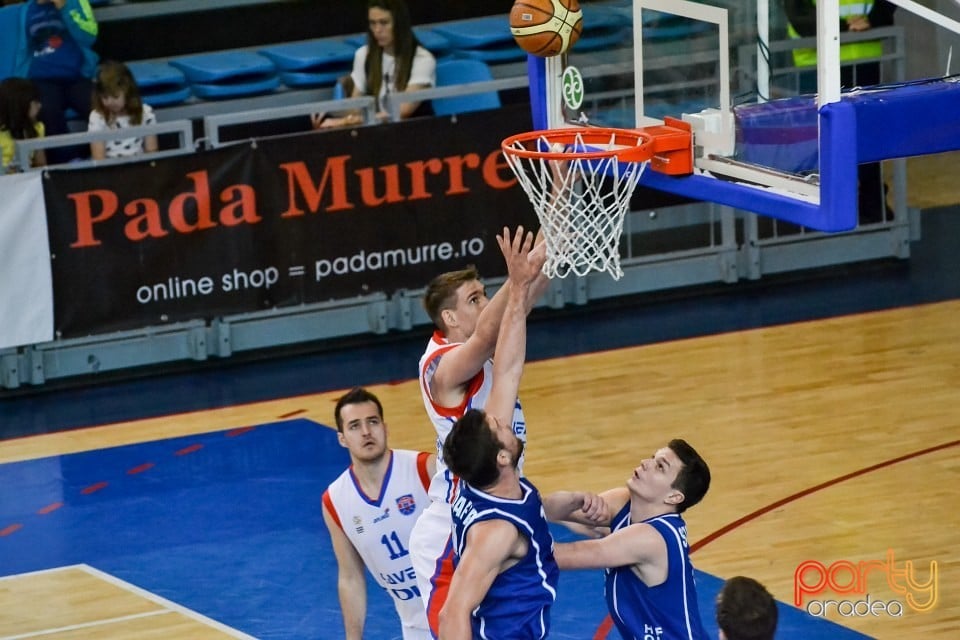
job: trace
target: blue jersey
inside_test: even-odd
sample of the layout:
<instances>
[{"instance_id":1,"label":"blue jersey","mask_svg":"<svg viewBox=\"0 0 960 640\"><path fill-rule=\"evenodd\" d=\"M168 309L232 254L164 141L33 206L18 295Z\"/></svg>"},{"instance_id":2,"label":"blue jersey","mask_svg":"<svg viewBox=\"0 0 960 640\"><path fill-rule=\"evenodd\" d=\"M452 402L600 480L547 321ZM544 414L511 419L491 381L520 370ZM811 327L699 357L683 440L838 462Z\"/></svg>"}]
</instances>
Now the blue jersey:
<instances>
[{"instance_id":1,"label":"blue jersey","mask_svg":"<svg viewBox=\"0 0 960 640\"><path fill-rule=\"evenodd\" d=\"M648 519L642 522L653 526L666 542L668 558L668 574L665 582L652 588L644 584L633 571L632 565L606 569L605 595L611 617L625 640L698 640L707 638L700 619L693 569L690 563L685 524L681 516L675 513ZM629 501L612 521L612 532L631 525Z\"/></svg>"},{"instance_id":2,"label":"blue jersey","mask_svg":"<svg viewBox=\"0 0 960 640\"><path fill-rule=\"evenodd\" d=\"M472 614L473 637L488 640L508 639L517 640L546 638L549 630L549 611L555 599L559 572L553 553L553 542L537 488L524 479L520 479L523 497L515 500L496 497L473 488L462 482L452 509L454 523L452 542L455 554L454 563L458 564L466 546L466 539L469 528L478 522L499 519L512 523L529 542L527 553L519 562L497 576L480 605Z\"/></svg>"}]
</instances>

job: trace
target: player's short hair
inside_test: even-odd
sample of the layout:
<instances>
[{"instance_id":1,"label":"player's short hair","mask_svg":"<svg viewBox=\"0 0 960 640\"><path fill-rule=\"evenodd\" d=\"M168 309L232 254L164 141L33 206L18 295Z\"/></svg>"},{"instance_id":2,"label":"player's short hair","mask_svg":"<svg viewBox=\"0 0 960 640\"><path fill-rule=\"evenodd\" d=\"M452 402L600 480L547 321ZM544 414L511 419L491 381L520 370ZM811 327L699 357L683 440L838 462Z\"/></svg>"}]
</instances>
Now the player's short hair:
<instances>
[{"instance_id":1,"label":"player's short hair","mask_svg":"<svg viewBox=\"0 0 960 640\"><path fill-rule=\"evenodd\" d=\"M497 462L497 457L503 446L487 423L485 412L477 409L471 409L458 419L443 443L443 460L450 470L473 487L482 489L491 485L497 480L499 473Z\"/></svg>"},{"instance_id":2,"label":"player's short hair","mask_svg":"<svg viewBox=\"0 0 960 640\"><path fill-rule=\"evenodd\" d=\"M718 626L728 640L773 640L778 620L778 612L776 603L773 597L762 584L751 578L742 576L736 576L726 581L718 595L716 603L716 617Z\"/></svg>"},{"instance_id":3,"label":"player's short hair","mask_svg":"<svg viewBox=\"0 0 960 640\"><path fill-rule=\"evenodd\" d=\"M423 299L423 305L426 312L437 327L442 331L447 331L442 319L442 311L456 307L457 290L464 284L480 279L479 273L475 266L471 265L464 269L446 272L437 276L427 285Z\"/></svg>"},{"instance_id":4,"label":"player's short hair","mask_svg":"<svg viewBox=\"0 0 960 640\"><path fill-rule=\"evenodd\" d=\"M684 494L684 500L677 507L677 512L681 513L700 502L709 488L711 477L708 465L692 446L682 439L673 439L666 445L674 452L683 464L675 480L671 486Z\"/></svg>"},{"instance_id":5,"label":"player's short hair","mask_svg":"<svg viewBox=\"0 0 960 640\"><path fill-rule=\"evenodd\" d=\"M382 405L376 395L361 387L355 387L337 400L334 412L335 420L338 432L343 432L343 423L341 415L341 411L344 406L354 404L361 404L371 402L376 405L379 417L383 420L384 416Z\"/></svg>"}]
</instances>

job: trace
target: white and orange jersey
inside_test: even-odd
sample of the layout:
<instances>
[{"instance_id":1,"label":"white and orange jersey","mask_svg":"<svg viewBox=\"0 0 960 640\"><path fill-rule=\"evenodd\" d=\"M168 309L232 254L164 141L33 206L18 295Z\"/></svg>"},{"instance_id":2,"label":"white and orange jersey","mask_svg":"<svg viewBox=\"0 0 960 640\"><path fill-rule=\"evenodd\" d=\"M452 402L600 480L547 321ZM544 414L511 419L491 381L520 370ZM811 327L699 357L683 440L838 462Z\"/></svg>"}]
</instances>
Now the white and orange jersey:
<instances>
[{"instance_id":1,"label":"white and orange jersey","mask_svg":"<svg viewBox=\"0 0 960 640\"><path fill-rule=\"evenodd\" d=\"M444 441L452 429L454 423L470 409L483 409L491 392L493 374L493 361L488 359L480 370L468 383L463 401L456 407L443 407L434 402L430 392L430 383L441 357L446 353L459 347L463 343L449 343L439 331L435 331L420 361L419 371L420 387L425 409L435 428L437 453L436 471L430 484L429 493L431 499L439 502L452 503L455 496L456 479L449 471L443 460L442 450ZM519 398L515 405L512 424L514 432L522 441L526 442L526 425ZM520 466L521 473L523 461L521 457Z\"/></svg>"},{"instance_id":2,"label":"white and orange jersey","mask_svg":"<svg viewBox=\"0 0 960 640\"><path fill-rule=\"evenodd\" d=\"M410 533L419 516L430 502L427 491L430 479L427 467L428 453L404 450L392 450L391 461L378 496L367 496L362 490L354 475L351 467L344 471L325 491L322 499L325 507L353 545L377 583L392 596L403 625L423 629L427 628L424 608L416 581L409 550Z\"/></svg>"}]
</instances>

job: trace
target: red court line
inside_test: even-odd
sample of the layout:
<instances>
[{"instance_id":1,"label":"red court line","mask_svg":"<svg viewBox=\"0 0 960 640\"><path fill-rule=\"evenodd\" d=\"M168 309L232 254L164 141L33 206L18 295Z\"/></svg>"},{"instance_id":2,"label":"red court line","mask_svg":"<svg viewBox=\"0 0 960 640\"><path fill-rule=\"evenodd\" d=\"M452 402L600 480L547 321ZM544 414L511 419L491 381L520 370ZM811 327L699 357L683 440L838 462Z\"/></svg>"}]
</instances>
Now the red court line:
<instances>
[{"instance_id":1,"label":"red court line","mask_svg":"<svg viewBox=\"0 0 960 640\"><path fill-rule=\"evenodd\" d=\"M86 487L81 490L81 494L85 495L89 495L98 491L108 486L108 482L102 481L97 483L90 485Z\"/></svg>"},{"instance_id":2,"label":"red court line","mask_svg":"<svg viewBox=\"0 0 960 640\"><path fill-rule=\"evenodd\" d=\"M908 460L928 454L960 445L960 440L955 440L878 463L864 468L835 478L793 494L755 511L719 529L691 546L691 553L711 542L748 522L756 519L777 508L822 490L863 475Z\"/></svg>"},{"instance_id":3,"label":"red court line","mask_svg":"<svg viewBox=\"0 0 960 640\"><path fill-rule=\"evenodd\" d=\"M64 506L64 502L56 502L39 509L37 512L38 515L45 515L50 513Z\"/></svg>"},{"instance_id":4,"label":"red court line","mask_svg":"<svg viewBox=\"0 0 960 640\"><path fill-rule=\"evenodd\" d=\"M156 465L151 462L147 462L132 468L127 471L127 475L135 475L146 471L154 467Z\"/></svg>"},{"instance_id":5,"label":"red court line","mask_svg":"<svg viewBox=\"0 0 960 640\"><path fill-rule=\"evenodd\" d=\"M174 455L180 456L190 454L195 452L203 448L203 444L197 443L192 445L188 446L176 451Z\"/></svg>"},{"instance_id":6,"label":"red court line","mask_svg":"<svg viewBox=\"0 0 960 640\"><path fill-rule=\"evenodd\" d=\"M236 437L252 431L256 427L241 427L243 428L238 428L230 430L225 433L226 437Z\"/></svg>"},{"instance_id":7,"label":"red court line","mask_svg":"<svg viewBox=\"0 0 960 640\"><path fill-rule=\"evenodd\" d=\"M24 525L17 523L15 523L4 528L0 530L0 538L11 534L20 529Z\"/></svg>"},{"instance_id":8,"label":"red court line","mask_svg":"<svg viewBox=\"0 0 960 640\"><path fill-rule=\"evenodd\" d=\"M277 417L281 419L285 419L297 415L302 414L308 411L305 409L299 409L279 416Z\"/></svg>"},{"instance_id":9,"label":"red court line","mask_svg":"<svg viewBox=\"0 0 960 640\"><path fill-rule=\"evenodd\" d=\"M780 507L822 490L863 475L901 462L960 445L960 440L952 441L910 453L869 466L832 479L793 494L759 509L722 527L699 541L690 547L690 554L694 552L737 528L770 512ZM613 625L611 617L607 615L599 626L592 640L605 640Z\"/></svg>"}]
</instances>

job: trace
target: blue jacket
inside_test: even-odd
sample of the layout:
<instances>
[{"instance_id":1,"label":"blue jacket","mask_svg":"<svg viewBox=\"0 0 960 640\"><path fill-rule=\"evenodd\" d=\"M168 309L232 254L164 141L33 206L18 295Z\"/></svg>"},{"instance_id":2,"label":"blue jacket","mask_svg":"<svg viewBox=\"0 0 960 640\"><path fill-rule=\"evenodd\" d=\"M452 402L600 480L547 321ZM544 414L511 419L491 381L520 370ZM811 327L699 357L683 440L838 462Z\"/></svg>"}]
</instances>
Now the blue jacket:
<instances>
[{"instance_id":1,"label":"blue jacket","mask_svg":"<svg viewBox=\"0 0 960 640\"><path fill-rule=\"evenodd\" d=\"M81 71L84 77L93 78L96 72L99 57L92 49L98 34L98 25L88 0L67 0L60 10L69 33L81 49L84 60ZM13 75L20 77L27 77L29 70L30 62L29 49L26 34L26 19L28 6L36 0L30 0L17 6L19 13L18 21L19 27L16 33L15 56Z\"/></svg>"}]
</instances>

